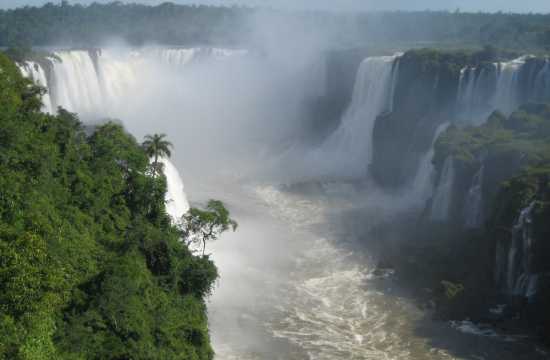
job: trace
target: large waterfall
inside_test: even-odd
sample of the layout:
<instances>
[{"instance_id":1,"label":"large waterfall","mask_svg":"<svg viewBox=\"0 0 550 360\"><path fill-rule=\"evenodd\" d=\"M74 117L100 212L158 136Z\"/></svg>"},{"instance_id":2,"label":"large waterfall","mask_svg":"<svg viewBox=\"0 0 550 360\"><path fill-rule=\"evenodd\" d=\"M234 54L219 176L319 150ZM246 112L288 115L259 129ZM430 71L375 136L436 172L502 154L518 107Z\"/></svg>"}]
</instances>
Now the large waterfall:
<instances>
[{"instance_id":1,"label":"large waterfall","mask_svg":"<svg viewBox=\"0 0 550 360\"><path fill-rule=\"evenodd\" d=\"M211 48L146 48L138 50L117 50L107 49L55 51L52 56L44 59L50 65L45 69L37 62L26 62L20 65L23 74L31 78L38 84L48 88L49 94L43 98L45 110L51 112L59 106L79 114L81 118L89 120L104 117L119 116L120 109L125 107L124 100L136 90L135 86L143 86L144 77L150 76L150 68L164 65L175 66L185 66L200 60L213 60L219 58L242 55L247 53L243 50L234 50Z\"/></svg>"},{"instance_id":2,"label":"large waterfall","mask_svg":"<svg viewBox=\"0 0 550 360\"><path fill-rule=\"evenodd\" d=\"M27 61L18 65L23 75L31 79L37 84L47 88L48 92L43 98L44 111L52 113L60 106L79 115L84 122L96 122L105 118L123 118L130 128L135 125L128 109L136 105L136 101L130 102L143 87L151 83L151 78L160 74L151 70L168 66L184 67L196 60L213 60L224 57L243 55L244 50L233 50L204 48L186 49L160 49L153 48L138 50L85 50L57 51L42 61L46 67L37 62ZM189 208L181 177L176 167L167 159L161 159L167 180L167 212L175 219L179 219Z\"/></svg>"},{"instance_id":3,"label":"large waterfall","mask_svg":"<svg viewBox=\"0 0 550 360\"><path fill-rule=\"evenodd\" d=\"M372 136L375 122L379 115L392 110L395 85L397 78L399 53L393 56L369 57L362 61L358 70L353 91L351 102L342 118L339 126L319 148L313 152L308 160L314 163L322 171L324 176L359 178L365 176L373 154Z\"/></svg>"}]
</instances>

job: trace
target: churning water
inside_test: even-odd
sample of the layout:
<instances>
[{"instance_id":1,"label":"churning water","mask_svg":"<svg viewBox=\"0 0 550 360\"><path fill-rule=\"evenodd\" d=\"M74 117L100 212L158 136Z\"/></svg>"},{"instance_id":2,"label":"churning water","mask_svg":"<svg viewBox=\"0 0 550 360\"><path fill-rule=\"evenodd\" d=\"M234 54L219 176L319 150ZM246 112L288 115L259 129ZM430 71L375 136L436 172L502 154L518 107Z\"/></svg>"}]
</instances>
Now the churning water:
<instances>
[{"instance_id":1,"label":"churning water","mask_svg":"<svg viewBox=\"0 0 550 360\"><path fill-rule=\"evenodd\" d=\"M354 213L357 197L369 197L349 184L313 184L305 191L285 191L282 187L268 185L245 187L238 199L225 198L229 204L235 204L236 215L244 220L242 231L222 239L211 248L221 272L221 283L210 302L211 328L214 344L219 360L245 359L396 359L418 360L443 359L543 359L546 355L541 351L522 343L521 339L500 336L493 330L467 321L449 324L430 320L429 313L421 309L400 290L396 282L396 275L391 272L374 272L373 259L360 251L351 250L360 238L360 234L350 230L349 221L339 215ZM384 214L384 209L374 208L367 211L369 222L376 223Z\"/></svg>"}]
</instances>

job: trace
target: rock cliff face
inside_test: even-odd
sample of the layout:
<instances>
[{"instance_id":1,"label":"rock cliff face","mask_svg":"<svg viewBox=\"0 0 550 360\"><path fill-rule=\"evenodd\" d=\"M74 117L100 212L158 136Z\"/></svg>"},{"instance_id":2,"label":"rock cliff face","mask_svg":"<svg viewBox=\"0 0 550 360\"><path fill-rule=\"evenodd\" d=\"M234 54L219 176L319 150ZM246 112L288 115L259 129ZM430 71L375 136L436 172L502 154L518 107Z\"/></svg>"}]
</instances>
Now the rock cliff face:
<instances>
[{"instance_id":1,"label":"rock cliff face","mask_svg":"<svg viewBox=\"0 0 550 360\"><path fill-rule=\"evenodd\" d=\"M483 126L465 128L451 127L437 140L434 161L437 171L441 174L445 172L445 164L449 158L453 159L455 179L453 188L449 190L451 213L446 225L453 227L463 238L459 243L465 244L474 237L480 248L487 248L489 252L478 252L476 262L484 263L492 274L482 285L475 279L461 278L467 290L481 286L492 289L493 297L501 296L500 302L508 305L506 315L519 317L528 324L535 324L543 330L549 328L550 313L547 309L550 287L550 264L547 260L550 255L550 225L548 221L550 213L550 106L545 104L526 104L507 117L495 112Z\"/></svg>"},{"instance_id":2,"label":"rock cliff face","mask_svg":"<svg viewBox=\"0 0 550 360\"><path fill-rule=\"evenodd\" d=\"M398 72L393 104L393 111L379 116L375 125L373 137L374 144L373 161L371 166L372 174L376 181L383 186L390 187L396 187L404 185L414 177L422 155L428 152L437 128L440 124L452 118L457 91L460 69L466 63L464 58L428 50L406 52L398 61Z\"/></svg>"},{"instance_id":3,"label":"rock cliff face","mask_svg":"<svg viewBox=\"0 0 550 360\"><path fill-rule=\"evenodd\" d=\"M488 308L498 303L507 303L507 309L500 319L517 317L546 329L550 329L550 313L544 305L550 301L550 245L549 205L550 171L550 106L543 103L550 100L550 62L546 59L484 51L476 53L411 50L397 59L394 66L395 80L390 109L377 117L372 135L373 151L369 174L379 186L391 189L402 189L415 181L423 160L434 146L433 167L436 175L433 192L420 221L415 223L407 234L409 243L399 245L412 248L407 252L417 259L415 271L426 275L435 287L439 284L459 284L465 288L455 299L438 302L443 316L460 319L466 317L481 319L491 318ZM328 91L324 100L332 112L325 112L326 132L338 124L337 120L349 101L354 73L360 58L356 53L336 53L328 67ZM444 124L451 125L439 136Z\"/></svg>"}]
</instances>

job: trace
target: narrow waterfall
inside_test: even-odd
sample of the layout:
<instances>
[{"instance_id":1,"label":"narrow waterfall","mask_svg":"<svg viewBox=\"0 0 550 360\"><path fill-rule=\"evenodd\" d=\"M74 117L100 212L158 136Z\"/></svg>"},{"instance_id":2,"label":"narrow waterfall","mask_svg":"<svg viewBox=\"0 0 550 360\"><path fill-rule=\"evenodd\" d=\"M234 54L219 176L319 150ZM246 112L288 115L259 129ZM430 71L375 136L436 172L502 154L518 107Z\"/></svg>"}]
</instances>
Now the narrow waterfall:
<instances>
[{"instance_id":1,"label":"narrow waterfall","mask_svg":"<svg viewBox=\"0 0 550 360\"><path fill-rule=\"evenodd\" d=\"M166 178L167 184L167 192L165 197L166 205L166 210L171 217L176 220L181 218L190 208L184 188L184 185L180 174L178 170L169 159L163 158L160 160L163 165L163 172Z\"/></svg>"},{"instance_id":2,"label":"narrow waterfall","mask_svg":"<svg viewBox=\"0 0 550 360\"><path fill-rule=\"evenodd\" d=\"M504 288L507 294L511 295L522 296L529 298L536 294L538 278L537 274L533 274L531 269L532 259L532 213L535 203L531 202L528 206L521 210L520 214L512 230L512 238L508 251L505 272L505 281Z\"/></svg>"},{"instance_id":3,"label":"narrow waterfall","mask_svg":"<svg viewBox=\"0 0 550 360\"><path fill-rule=\"evenodd\" d=\"M49 86L45 70L43 69L41 65L35 62L31 61L25 61L24 63L18 64L18 66L23 76L32 80L36 84L43 87L48 91L44 94L42 98L43 106L43 111L47 113L53 113L53 108L49 91Z\"/></svg>"},{"instance_id":4,"label":"narrow waterfall","mask_svg":"<svg viewBox=\"0 0 550 360\"><path fill-rule=\"evenodd\" d=\"M484 67L480 69L473 67L467 67L461 70L457 95L457 116L460 124L469 125L479 125L484 122L487 117L494 109L488 104L488 99L494 91L496 76L496 67Z\"/></svg>"},{"instance_id":5,"label":"narrow waterfall","mask_svg":"<svg viewBox=\"0 0 550 360\"><path fill-rule=\"evenodd\" d=\"M465 227L469 229L479 228L483 223L483 195L482 190L485 167L483 164L474 176L466 197L464 208L464 215Z\"/></svg>"},{"instance_id":6,"label":"narrow waterfall","mask_svg":"<svg viewBox=\"0 0 550 360\"><path fill-rule=\"evenodd\" d=\"M430 213L430 219L434 221L441 221L441 222L449 220L452 201L455 174L453 157L450 156L445 160L442 172L434 195Z\"/></svg>"},{"instance_id":7,"label":"narrow waterfall","mask_svg":"<svg viewBox=\"0 0 550 360\"><path fill-rule=\"evenodd\" d=\"M412 185L413 194L419 198L421 202L425 203L426 201L432 193L435 186L435 175L436 177L435 169L432 162L435 152L435 144L439 136L449 127L450 123L443 123L437 128L432 141L430 149L422 158Z\"/></svg>"},{"instance_id":8,"label":"narrow waterfall","mask_svg":"<svg viewBox=\"0 0 550 360\"><path fill-rule=\"evenodd\" d=\"M374 125L378 116L385 112L390 111L393 103L393 92L395 88L394 82L398 77L394 74L397 70L396 61L400 55L393 56L369 57L362 61L357 74L351 102L342 119L339 128L313 153L311 161L317 163L321 169L327 167L325 175L332 175L342 177L364 177L372 158L372 140Z\"/></svg>"},{"instance_id":9,"label":"narrow waterfall","mask_svg":"<svg viewBox=\"0 0 550 360\"><path fill-rule=\"evenodd\" d=\"M533 97L535 101L544 101L550 99L550 60L546 59L542 67L536 75L534 82L534 93Z\"/></svg>"},{"instance_id":10,"label":"narrow waterfall","mask_svg":"<svg viewBox=\"0 0 550 360\"><path fill-rule=\"evenodd\" d=\"M511 61L499 63L497 66L497 78L495 94L493 100L493 108L501 111L506 114L509 114L518 108L520 104L520 100L518 91L519 87L518 79L521 68L525 63L526 57L522 57Z\"/></svg>"},{"instance_id":11,"label":"narrow waterfall","mask_svg":"<svg viewBox=\"0 0 550 360\"><path fill-rule=\"evenodd\" d=\"M392 113L394 109L395 93L396 88L399 77L400 55L401 54L397 54L394 63L393 67L393 71L390 90L389 96L389 100L388 111Z\"/></svg>"}]
</instances>

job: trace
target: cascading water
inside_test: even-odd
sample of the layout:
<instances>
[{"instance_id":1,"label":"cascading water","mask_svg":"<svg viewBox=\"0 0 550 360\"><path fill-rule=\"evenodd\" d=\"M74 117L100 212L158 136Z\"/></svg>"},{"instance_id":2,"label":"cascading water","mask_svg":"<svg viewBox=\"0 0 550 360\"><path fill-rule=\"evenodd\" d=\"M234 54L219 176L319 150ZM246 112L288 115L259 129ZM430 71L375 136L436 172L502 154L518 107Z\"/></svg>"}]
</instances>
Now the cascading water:
<instances>
[{"instance_id":1,"label":"cascading water","mask_svg":"<svg viewBox=\"0 0 550 360\"><path fill-rule=\"evenodd\" d=\"M413 194L417 195L422 202L426 201L432 193L435 185L435 179L436 173L432 162L435 152L435 144L439 136L449 127L450 123L443 123L436 129L430 149L422 158L416 175L413 182L412 188Z\"/></svg>"},{"instance_id":2,"label":"cascading water","mask_svg":"<svg viewBox=\"0 0 550 360\"><path fill-rule=\"evenodd\" d=\"M532 230L532 213L535 203L533 202L526 207L522 209L512 230L512 237L506 260L506 267L501 269L504 273L500 280L504 280L503 287L506 293L510 295L521 296L529 298L536 294L538 278L537 274L532 273L532 249L533 245ZM504 261L497 259L497 263L501 263Z\"/></svg>"},{"instance_id":3,"label":"cascading water","mask_svg":"<svg viewBox=\"0 0 550 360\"><path fill-rule=\"evenodd\" d=\"M448 156L444 163L442 172L433 199L430 214L430 219L434 221L446 221L449 219L452 201L455 173L453 156Z\"/></svg>"},{"instance_id":4,"label":"cascading water","mask_svg":"<svg viewBox=\"0 0 550 360\"><path fill-rule=\"evenodd\" d=\"M467 67L461 70L457 95L457 116L460 124L471 125L480 125L487 117L493 109L489 104L487 100L494 88L496 79L496 67L484 67L480 69L473 67Z\"/></svg>"},{"instance_id":5,"label":"cascading water","mask_svg":"<svg viewBox=\"0 0 550 360\"><path fill-rule=\"evenodd\" d=\"M184 189L184 185L180 174L178 170L168 158L161 158L160 160L163 165L163 172L166 178L167 184L167 190L165 198L167 213L176 221L180 219L190 208Z\"/></svg>"},{"instance_id":6,"label":"cascading water","mask_svg":"<svg viewBox=\"0 0 550 360\"><path fill-rule=\"evenodd\" d=\"M49 92L49 86L47 78L46 73L40 64L32 61L26 61L24 62L18 65L18 66L23 76L24 76L30 79L36 84L45 88L48 90L42 97L43 107L43 111L47 113L53 113L53 108Z\"/></svg>"},{"instance_id":7,"label":"cascading water","mask_svg":"<svg viewBox=\"0 0 550 360\"><path fill-rule=\"evenodd\" d=\"M85 50L55 51L53 57L45 58L51 65L51 83L47 82L44 69L37 63L28 62L19 65L24 75L31 78L37 83L48 88L49 92L48 98L44 98L45 108L51 112L59 106L79 114L82 119L96 119L102 117L110 117L119 115L120 110L128 106L123 103L123 95L127 95L134 91L139 79L151 66L160 66L164 64L174 66L186 66L195 61L209 59L216 59L233 56L241 56L247 53L243 50L235 50L211 48L148 48L140 50L121 51L105 49L97 50Z\"/></svg>"},{"instance_id":8,"label":"cascading water","mask_svg":"<svg viewBox=\"0 0 550 360\"><path fill-rule=\"evenodd\" d=\"M508 115L514 111L523 103L529 101L547 101L550 97L550 65L548 59L544 60L544 64L540 68L527 62L532 58L528 56L524 56L507 62L501 62L479 67L466 67L461 70L457 95L457 118L459 125L480 125L484 123L491 112L498 110Z\"/></svg>"},{"instance_id":9,"label":"cascading water","mask_svg":"<svg viewBox=\"0 0 550 360\"><path fill-rule=\"evenodd\" d=\"M518 84L520 70L525 63L526 57L522 57L508 62L504 62L497 64L497 76L496 89L492 106L506 114L509 114L518 108L520 99L518 94L519 82Z\"/></svg>"},{"instance_id":10,"label":"cascading water","mask_svg":"<svg viewBox=\"0 0 550 360\"><path fill-rule=\"evenodd\" d=\"M481 226L483 222L483 195L482 188L485 168L483 164L477 173L474 176L465 201L464 211L465 227L470 229L477 228Z\"/></svg>"},{"instance_id":11,"label":"cascading water","mask_svg":"<svg viewBox=\"0 0 550 360\"><path fill-rule=\"evenodd\" d=\"M70 111L76 112L85 120L94 119L116 115L116 108L120 108L118 101L136 85L141 69L152 62L159 62L171 65L183 66L189 64L198 57L205 58L209 55L216 58L243 54L243 51L199 48L201 49L155 49L126 52L122 54L110 50L70 51L60 51L54 53L55 57L47 58L51 65L51 74L52 82L48 83L45 71L40 64L28 61L19 65L22 74L31 79L37 84L48 88L49 92L43 99L45 110L51 113L58 106L62 106ZM178 219L189 210L189 206L181 177L177 169L170 160L163 158L164 171L167 181L167 192L166 197L167 211L174 219Z\"/></svg>"},{"instance_id":12,"label":"cascading water","mask_svg":"<svg viewBox=\"0 0 550 360\"><path fill-rule=\"evenodd\" d=\"M308 160L318 165L324 176L347 177L355 178L364 176L372 159L372 135L376 118L383 113L391 110L393 103L393 92L395 88L394 82L398 78L394 72L398 71L397 60L401 54L397 54L393 56L372 57L366 58L360 65L356 78L351 102L342 119L339 127L324 143L321 147L313 152Z\"/></svg>"},{"instance_id":13,"label":"cascading water","mask_svg":"<svg viewBox=\"0 0 550 360\"><path fill-rule=\"evenodd\" d=\"M104 100L104 93L102 85L92 58L88 51L64 51L55 53L56 57L61 60L52 62L53 68L52 72L54 85L51 89L52 99L55 108L61 106L71 111L79 113L82 117L86 118L93 115L97 115L97 111L105 111Z\"/></svg>"}]
</instances>

